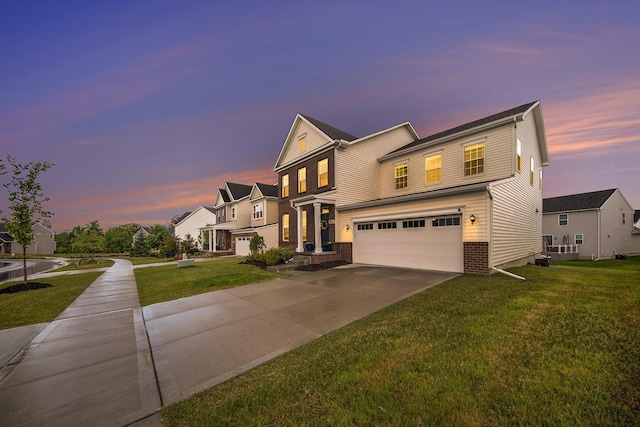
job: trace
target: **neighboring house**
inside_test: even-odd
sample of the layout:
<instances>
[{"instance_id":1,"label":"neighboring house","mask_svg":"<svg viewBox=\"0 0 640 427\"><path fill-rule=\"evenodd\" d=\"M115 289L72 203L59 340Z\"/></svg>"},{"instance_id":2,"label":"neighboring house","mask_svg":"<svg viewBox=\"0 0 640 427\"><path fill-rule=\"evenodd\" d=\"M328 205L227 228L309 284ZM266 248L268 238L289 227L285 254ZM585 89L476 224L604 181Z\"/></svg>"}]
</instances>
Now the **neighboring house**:
<instances>
[{"instance_id":1,"label":"neighboring house","mask_svg":"<svg viewBox=\"0 0 640 427\"><path fill-rule=\"evenodd\" d=\"M634 213L634 231L633 229L634 234L640 234L640 210L635 210Z\"/></svg>"},{"instance_id":2,"label":"neighboring house","mask_svg":"<svg viewBox=\"0 0 640 427\"><path fill-rule=\"evenodd\" d=\"M548 152L540 103L537 101L495 114L421 139L408 122L359 138L302 114L296 115L274 167L280 183L279 212L281 246L308 253L314 262L338 259L358 263L481 274L490 274L491 267L524 264L542 251L542 167L549 164Z\"/></svg>"},{"instance_id":3,"label":"neighboring house","mask_svg":"<svg viewBox=\"0 0 640 427\"><path fill-rule=\"evenodd\" d=\"M196 239L199 248L205 250L210 250L208 235L204 235L203 238L197 239L200 235L200 228L204 226L210 226L216 224L216 217L215 208L200 206L192 212L185 216L178 222L174 225L174 235L183 240L187 238L187 235L191 236L195 241Z\"/></svg>"},{"instance_id":4,"label":"neighboring house","mask_svg":"<svg viewBox=\"0 0 640 427\"><path fill-rule=\"evenodd\" d=\"M132 248L135 244L135 243L139 238L143 237L147 238L150 234L150 227L140 227L138 231L132 236Z\"/></svg>"},{"instance_id":5,"label":"neighboring house","mask_svg":"<svg viewBox=\"0 0 640 427\"><path fill-rule=\"evenodd\" d=\"M278 186L259 183L255 183L250 193L248 201L251 207L250 214L250 223L249 227L239 228L231 231L232 238L235 244L235 254L243 256L250 255L249 244L252 237L258 235L263 236L266 249L278 246Z\"/></svg>"},{"instance_id":6,"label":"neighboring house","mask_svg":"<svg viewBox=\"0 0 640 427\"><path fill-rule=\"evenodd\" d=\"M250 214L251 210L249 199L253 186L241 184L226 182L224 188L218 189L214 207L216 217L215 224L207 226L202 226L199 230L203 241L205 235L208 236L210 251L235 252L235 245L231 233L232 231L250 226L251 220Z\"/></svg>"},{"instance_id":7,"label":"neighboring house","mask_svg":"<svg viewBox=\"0 0 640 427\"><path fill-rule=\"evenodd\" d=\"M634 234L634 211L618 188L544 199L543 210L543 238L552 257L559 258L573 258L590 259L613 258L616 254L640 253L640 236ZM577 255L562 255L572 253Z\"/></svg>"},{"instance_id":8,"label":"neighboring house","mask_svg":"<svg viewBox=\"0 0 640 427\"><path fill-rule=\"evenodd\" d=\"M38 222L33 225L34 237L34 241L26 249L27 254L35 254L50 255L54 253L56 248L55 236L55 232ZM15 242L13 237L8 232L4 223L0 224L0 247L3 253L22 253L22 246Z\"/></svg>"}]
</instances>

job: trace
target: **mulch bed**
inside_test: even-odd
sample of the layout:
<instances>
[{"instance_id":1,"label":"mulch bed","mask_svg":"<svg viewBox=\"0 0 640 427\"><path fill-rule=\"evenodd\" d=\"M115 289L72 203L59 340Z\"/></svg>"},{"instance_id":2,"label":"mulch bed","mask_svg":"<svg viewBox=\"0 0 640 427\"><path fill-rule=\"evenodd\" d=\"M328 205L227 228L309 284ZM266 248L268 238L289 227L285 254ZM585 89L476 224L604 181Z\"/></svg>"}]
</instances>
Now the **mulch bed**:
<instances>
[{"instance_id":1,"label":"mulch bed","mask_svg":"<svg viewBox=\"0 0 640 427\"><path fill-rule=\"evenodd\" d=\"M37 289L47 288L53 285L44 283L37 282L29 282L25 283L21 283L4 288L0 290L0 294L11 294L23 291L27 291Z\"/></svg>"},{"instance_id":2,"label":"mulch bed","mask_svg":"<svg viewBox=\"0 0 640 427\"><path fill-rule=\"evenodd\" d=\"M311 264L304 266L300 266L296 268L296 270L305 271L318 271L322 270L336 267L344 265L349 264L348 262L344 261L331 261L333 262L328 262L316 264Z\"/></svg>"}]
</instances>

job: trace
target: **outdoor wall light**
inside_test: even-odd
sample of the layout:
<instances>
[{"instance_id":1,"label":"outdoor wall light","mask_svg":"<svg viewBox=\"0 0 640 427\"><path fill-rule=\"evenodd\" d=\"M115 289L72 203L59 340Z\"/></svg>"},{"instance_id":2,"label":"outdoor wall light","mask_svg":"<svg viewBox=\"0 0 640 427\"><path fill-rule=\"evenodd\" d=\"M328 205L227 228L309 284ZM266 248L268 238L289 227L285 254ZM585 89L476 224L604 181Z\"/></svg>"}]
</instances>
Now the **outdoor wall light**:
<instances>
[{"instance_id":1,"label":"outdoor wall light","mask_svg":"<svg viewBox=\"0 0 640 427\"><path fill-rule=\"evenodd\" d=\"M472 225L475 223L476 219L474 215L472 213L471 216L469 218Z\"/></svg>"},{"instance_id":2,"label":"outdoor wall light","mask_svg":"<svg viewBox=\"0 0 640 427\"><path fill-rule=\"evenodd\" d=\"M350 227L348 223L345 227L346 231L349 231L350 229Z\"/></svg>"}]
</instances>

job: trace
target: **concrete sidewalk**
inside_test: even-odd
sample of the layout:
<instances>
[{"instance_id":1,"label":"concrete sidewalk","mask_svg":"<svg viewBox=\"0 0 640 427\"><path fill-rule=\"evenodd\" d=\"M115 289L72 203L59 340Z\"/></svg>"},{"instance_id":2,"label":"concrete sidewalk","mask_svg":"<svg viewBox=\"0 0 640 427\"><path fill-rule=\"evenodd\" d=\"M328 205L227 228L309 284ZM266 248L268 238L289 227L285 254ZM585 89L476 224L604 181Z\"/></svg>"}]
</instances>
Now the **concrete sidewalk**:
<instances>
[{"instance_id":1,"label":"concrete sidewalk","mask_svg":"<svg viewBox=\"0 0 640 427\"><path fill-rule=\"evenodd\" d=\"M159 407L177 402L239 374L270 359L398 301L455 276L449 273L354 265L308 273L296 272L286 278L203 294L140 308L133 270L130 261L117 261L52 322L0 332L0 425L95 426L156 426L161 424Z\"/></svg>"},{"instance_id":2,"label":"concrete sidewalk","mask_svg":"<svg viewBox=\"0 0 640 427\"><path fill-rule=\"evenodd\" d=\"M0 371L0 425L47 425L51 426L92 425L127 425L157 412L161 406L131 262L117 259L116 263L87 288L68 308L42 330L33 340Z\"/></svg>"}]
</instances>

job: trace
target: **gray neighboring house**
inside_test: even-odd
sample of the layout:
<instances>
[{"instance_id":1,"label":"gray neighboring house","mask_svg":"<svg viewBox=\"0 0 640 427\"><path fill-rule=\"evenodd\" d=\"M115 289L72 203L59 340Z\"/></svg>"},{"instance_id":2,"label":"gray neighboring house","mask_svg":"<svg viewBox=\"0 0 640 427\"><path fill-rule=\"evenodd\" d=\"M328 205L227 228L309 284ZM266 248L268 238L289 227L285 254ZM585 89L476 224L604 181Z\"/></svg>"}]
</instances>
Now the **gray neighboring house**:
<instances>
[{"instance_id":1,"label":"gray neighboring house","mask_svg":"<svg viewBox=\"0 0 640 427\"><path fill-rule=\"evenodd\" d=\"M618 188L543 199L543 238L550 255L554 259L607 259L614 258L616 254L640 254L640 234L634 232L634 211Z\"/></svg>"},{"instance_id":2,"label":"gray neighboring house","mask_svg":"<svg viewBox=\"0 0 640 427\"><path fill-rule=\"evenodd\" d=\"M55 232L38 222L33 225L34 237L34 241L26 248L26 252L29 254L52 255L55 251L56 247L55 236ZM13 237L8 232L5 224L0 222L0 248L2 253L10 254L14 253L18 254L22 254L22 246L15 242Z\"/></svg>"}]
</instances>

